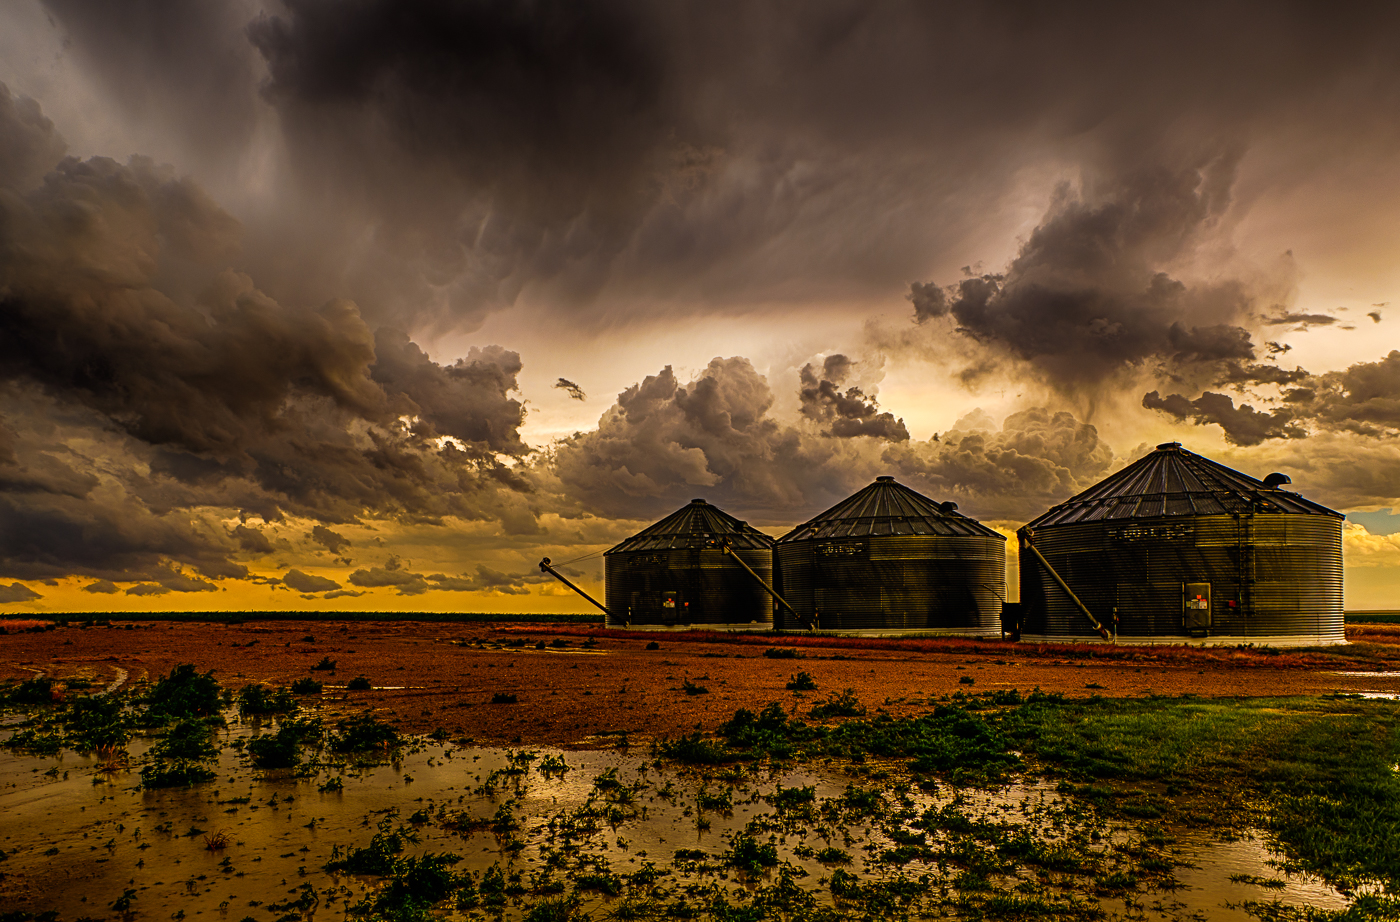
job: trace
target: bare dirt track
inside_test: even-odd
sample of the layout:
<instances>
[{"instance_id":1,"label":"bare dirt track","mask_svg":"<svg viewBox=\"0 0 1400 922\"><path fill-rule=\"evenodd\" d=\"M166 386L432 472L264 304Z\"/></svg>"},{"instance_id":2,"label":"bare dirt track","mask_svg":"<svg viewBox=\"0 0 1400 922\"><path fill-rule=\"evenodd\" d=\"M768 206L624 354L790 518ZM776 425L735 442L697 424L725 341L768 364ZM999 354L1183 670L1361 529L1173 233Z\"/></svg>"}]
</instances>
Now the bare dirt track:
<instances>
[{"instance_id":1,"label":"bare dirt track","mask_svg":"<svg viewBox=\"0 0 1400 922\"><path fill-rule=\"evenodd\" d=\"M1400 694L1400 624L1348 627L1349 646L1306 650L1035 645L963 640L879 640L759 635L649 634L570 625L416 622L252 621L233 623L116 623L109 627L70 626L0 635L0 681L29 679L41 673L56 679L84 678L95 687L126 686L160 676L179 663L192 663L235 691L250 682L284 685L309 676L326 683L320 701L334 713L371 712L409 732L445 731L453 738L574 748L613 746L621 733L634 743L715 727L741 707L757 709L775 700L792 712L804 712L827 695L849 689L871 710L899 716L922 710L931 696L1013 689L1118 697L1149 695L1260 696L1347 693ZM817 690L798 693L784 687L799 670L814 678ZM794 650L802 658L776 659L763 655L773 648ZM343 686L362 675L375 687L349 692ZM334 672L311 669L326 657L337 664ZM516 695L517 703L491 703L495 695ZM686 682L707 692L687 693Z\"/></svg>"}]
</instances>

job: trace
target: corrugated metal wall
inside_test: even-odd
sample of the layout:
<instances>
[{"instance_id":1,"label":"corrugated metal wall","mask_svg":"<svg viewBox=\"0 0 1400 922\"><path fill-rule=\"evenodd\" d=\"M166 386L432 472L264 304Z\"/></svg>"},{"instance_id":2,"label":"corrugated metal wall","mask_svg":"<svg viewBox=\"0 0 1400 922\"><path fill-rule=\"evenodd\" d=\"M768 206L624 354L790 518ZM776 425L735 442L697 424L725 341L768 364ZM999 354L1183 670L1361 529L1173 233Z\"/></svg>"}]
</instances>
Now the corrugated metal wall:
<instances>
[{"instance_id":1,"label":"corrugated metal wall","mask_svg":"<svg viewBox=\"0 0 1400 922\"><path fill-rule=\"evenodd\" d=\"M1030 539L1085 605L1111 630L1116 607L1119 638L1184 640L1193 635L1184 624L1183 584L1211 583L1207 637L1258 638L1294 637L1326 643L1344 641L1341 518L1298 514L1246 514L1122 521L1100 521L1038 529ZM1087 619L1030 552L1019 557L1024 636L1085 637L1094 633Z\"/></svg>"},{"instance_id":2,"label":"corrugated metal wall","mask_svg":"<svg viewBox=\"0 0 1400 922\"><path fill-rule=\"evenodd\" d=\"M783 543L777 545L777 590L802 618L817 617L819 630L883 633L925 631L976 636L1000 636L1005 580L1005 546L1001 538L976 536L873 536ZM777 625L782 629L806 629L806 623L791 624L792 616L779 607Z\"/></svg>"},{"instance_id":3,"label":"corrugated metal wall","mask_svg":"<svg viewBox=\"0 0 1400 922\"><path fill-rule=\"evenodd\" d=\"M746 625L752 622L755 628L772 628L774 603L764 589L718 546L701 548L681 548L635 553L615 553L605 558L605 585L608 626ZM771 549L736 549L740 558L771 586L773 564Z\"/></svg>"}]
</instances>

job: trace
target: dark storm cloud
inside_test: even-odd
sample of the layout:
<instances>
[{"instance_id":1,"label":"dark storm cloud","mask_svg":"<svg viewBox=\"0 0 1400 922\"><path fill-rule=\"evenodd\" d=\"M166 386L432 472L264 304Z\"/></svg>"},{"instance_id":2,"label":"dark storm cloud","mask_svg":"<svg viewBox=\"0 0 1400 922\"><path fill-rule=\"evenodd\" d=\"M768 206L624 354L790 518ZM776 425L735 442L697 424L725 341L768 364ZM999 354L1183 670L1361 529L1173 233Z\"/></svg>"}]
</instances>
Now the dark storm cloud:
<instances>
[{"instance_id":1,"label":"dark storm cloud","mask_svg":"<svg viewBox=\"0 0 1400 922\"><path fill-rule=\"evenodd\" d=\"M351 542L342 535L323 525L314 525L311 531L311 537L313 541L326 547L331 553L339 555L343 548L350 546Z\"/></svg>"},{"instance_id":2,"label":"dark storm cloud","mask_svg":"<svg viewBox=\"0 0 1400 922\"><path fill-rule=\"evenodd\" d=\"M1148 409L1160 410L1179 420L1190 420L1199 425L1216 424L1223 428L1226 439L1233 444L1246 446L1259 444L1269 439L1306 437L1306 431L1293 424L1297 414L1286 408L1264 413L1247 404L1236 405L1228 395L1207 391L1192 401L1178 394L1172 394L1162 397L1156 390L1144 395L1143 406Z\"/></svg>"},{"instance_id":3,"label":"dark storm cloud","mask_svg":"<svg viewBox=\"0 0 1400 922\"><path fill-rule=\"evenodd\" d=\"M1285 312L1275 316L1266 317L1264 321L1267 325L1283 325L1298 324L1301 328L1305 329L1311 326L1323 326L1335 324L1339 319L1330 315L1313 313Z\"/></svg>"},{"instance_id":4,"label":"dark storm cloud","mask_svg":"<svg viewBox=\"0 0 1400 922\"><path fill-rule=\"evenodd\" d=\"M17 581L7 586L0 584L0 604L23 602L37 600L43 596Z\"/></svg>"},{"instance_id":5,"label":"dark storm cloud","mask_svg":"<svg viewBox=\"0 0 1400 922\"><path fill-rule=\"evenodd\" d=\"M774 399L765 379L743 358L716 359L692 382L681 384L669 367L621 393L595 431L576 435L558 446L554 467L565 493L587 509L612 516L648 519L699 495L735 514L777 524L804 519L884 473L896 473L914 488L966 503L968 513L1006 519L1033 514L1047 502L1066 498L1106 472L1114 457L1095 429L1066 414L1037 409L1009 416L1002 426L969 420L927 442L904 439L894 442L868 435L837 439L808 424L789 426L767 415ZM830 373L840 375L845 357L834 357Z\"/></svg>"},{"instance_id":6,"label":"dark storm cloud","mask_svg":"<svg viewBox=\"0 0 1400 922\"><path fill-rule=\"evenodd\" d=\"M1377 362L1355 364L1342 371L1326 373L1308 381L1306 390L1301 389L1291 404L1300 413L1309 415L1320 425L1330 428L1348 430L1365 436L1391 436L1400 431L1400 352L1393 351Z\"/></svg>"},{"instance_id":7,"label":"dark storm cloud","mask_svg":"<svg viewBox=\"0 0 1400 922\"><path fill-rule=\"evenodd\" d=\"M240 524L233 529L232 535L243 550L256 554L265 554L273 552L271 543L261 530Z\"/></svg>"},{"instance_id":8,"label":"dark storm cloud","mask_svg":"<svg viewBox=\"0 0 1400 922\"><path fill-rule=\"evenodd\" d=\"M267 551L266 538L242 524L230 533L193 525L178 509L232 506L277 522L287 512L333 523L368 514L435 522L443 516L502 517L515 532L528 531L531 513L509 497L531 488L500 459L528 452L517 433L525 411L511 393L521 366L517 355L494 346L475 350L451 365L437 365L403 334L385 328L375 336L350 301L332 300L312 309L279 304L221 261L236 249L241 227L194 184L139 157L124 165L104 158L57 160L37 186L0 193L0 387L0 518L0 570L24 577L80 572L110 580L127 575L182 592L190 588L160 574L164 561L176 561L215 578L246 575L231 554ZM55 154L46 134L33 131L35 114L20 104L0 108L0 138L11 159ZM197 300L167 293L162 283L171 268L205 280ZM108 458L83 457L72 445L97 442ZM121 486L99 490L99 469Z\"/></svg>"},{"instance_id":9,"label":"dark storm cloud","mask_svg":"<svg viewBox=\"0 0 1400 922\"><path fill-rule=\"evenodd\" d=\"M1220 424L1230 442L1241 445L1256 445L1271 439L1293 439L1324 430L1343 431L1370 438L1389 438L1400 432L1400 352L1393 351L1379 361L1356 363L1341 371L1313 374L1300 368L1290 371L1275 369L1272 377L1264 373L1270 366L1253 366L1257 370L1241 376L1249 383L1272 383L1281 386L1282 407L1265 413L1226 395L1207 391L1193 401L1179 394L1160 395L1156 390L1145 395L1143 402L1145 408L1160 410L1180 420L1190 420L1199 425Z\"/></svg>"},{"instance_id":10,"label":"dark storm cloud","mask_svg":"<svg viewBox=\"0 0 1400 922\"><path fill-rule=\"evenodd\" d=\"M906 441L910 437L902 419L896 419L891 412L880 412L876 399L863 393L862 388L851 386L842 391L839 386L846 380L852 363L845 355L834 354L825 358L821 369L809 363L801 369L799 397L802 416L816 423L828 434L841 438L868 436L894 441Z\"/></svg>"},{"instance_id":11,"label":"dark storm cloud","mask_svg":"<svg viewBox=\"0 0 1400 922\"><path fill-rule=\"evenodd\" d=\"M297 569L291 569L282 577L282 582L294 590L303 593L314 593L332 591L340 589L341 585L333 580L305 573Z\"/></svg>"},{"instance_id":12,"label":"dark storm cloud","mask_svg":"<svg viewBox=\"0 0 1400 922\"><path fill-rule=\"evenodd\" d=\"M1329 146L1321 158L1395 136L1390 112L1398 67L1387 43L1400 13L1376 3L1340 17L1329 10L1249 2L1158 7L1087 2L1046 8L1000 3L740 2L353 0L292 0L284 3L48 0L75 51L122 110L158 121L216 163L249 134L260 66L267 70L261 99L275 110L292 164L286 217L307 207L319 216L314 233L285 232L256 240L262 285L280 301L354 297L376 322L473 322L532 283L551 280L560 300L585 301L604 288L710 294L780 289L789 297L843 287L888 295L892 279L923 277L930 257L978 229L1023 168L1051 161L1073 164L1094 184L1159 166L1173 173L1198 162L1202 152L1272 142L1305 124Z\"/></svg>"},{"instance_id":13,"label":"dark storm cloud","mask_svg":"<svg viewBox=\"0 0 1400 922\"><path fill-rule=\"evenodd\" d=\"M586 400L586 395L580 386L574 382L562 377L561 376L553 386L556 389L563 389L570 397L581 401Z\"/></svg>"},{"instance_id":14,"label":"dark storm cloud","mask_svg":"<svg viewBox=\"0 0 1400 922\"><path fill-rule=\"evenodd\" d=\"M942 289L931 283L914 283L907 297L914 305L914 320L922 325L947 318L958 334L1012 360L1053 386L1069 393L1093 392L1124 373L1139 373L1151 359L1186 367L1254 359L1255 349L1250 332L1239 324L1209 321L1246 319L1256 298L1244 285L1232 282L1189 285L1170 276L1165 268L1190 253L1227 209L1236 158L1224 155L1181 170L1145 169L1089 193L1062 187L1050 209L1004 272L971 276Z\"/></svg>"},{"instance_id":15,"label":"dark storm cloud","mask_svg":"<svg viewBox=\"0 0 1400 922\"><path fill-rule=\"evenodd\" d=\"M98 580L83 587L84 592L96 594L114 594L120 591L118 587L112 582L108 580Z\"/></svg>"}]
</instances>

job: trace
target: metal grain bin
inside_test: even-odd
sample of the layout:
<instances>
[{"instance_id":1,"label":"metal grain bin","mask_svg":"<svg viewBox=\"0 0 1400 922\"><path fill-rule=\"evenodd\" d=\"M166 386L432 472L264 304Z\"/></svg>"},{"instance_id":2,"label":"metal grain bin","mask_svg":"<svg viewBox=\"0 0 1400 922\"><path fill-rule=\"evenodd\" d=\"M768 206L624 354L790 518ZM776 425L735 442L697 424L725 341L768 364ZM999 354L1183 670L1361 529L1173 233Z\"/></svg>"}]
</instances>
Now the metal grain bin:
<instances>
[{"instance_id":1,"label":"metal grain bin","mask_svg":"<svg viewBox=\"0 0 1400 922\"><path fill-rule=\"evenodd\" d=\"M779 628L814 629L824 632L875 634L940 634L970 636L999 636L1005 591L1005 537L956 511L956 503L939 503L882 475L869 486L777 540L778 592L795 611L797 617L779 608Z\"/></svg>"},{"instance_id":2,"label":"metal grain bin","mask_svg":"<svg viewBox=\"0 0 1400 922\"><path fill-rule=\"evenodd\" d=\"M1191 452L1172 441L1038 518L1019 530L1023 640L1099 640L1100 634L1127 643L1184 643L1310 645L1343 643L1342 514L1280 488L1291 480L1277 473L1261 481Z\"/></svg>"},{"instance_id":3,"label":"metal grain bin","mask_svg":"<svg viewBox=\"0 0 1400 922\"><path fill-rule=\"evenodd\" d=\"M773 623L773 601L759 579L771 585L773 539L698 498L689 504L605 552L606 623L610 627L653 628L699 627L720 630L770 630Z\"/></svg>"}]
</instances>

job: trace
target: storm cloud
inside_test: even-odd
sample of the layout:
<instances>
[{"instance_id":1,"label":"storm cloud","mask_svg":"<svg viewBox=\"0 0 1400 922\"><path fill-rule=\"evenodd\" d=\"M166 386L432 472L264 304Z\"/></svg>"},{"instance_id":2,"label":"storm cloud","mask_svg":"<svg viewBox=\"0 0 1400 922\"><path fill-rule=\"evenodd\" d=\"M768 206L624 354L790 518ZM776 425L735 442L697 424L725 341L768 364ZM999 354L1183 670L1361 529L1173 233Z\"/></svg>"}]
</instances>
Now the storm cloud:
<instances>
[{"instance_id":1,"label":"storm cloud","mask_svg":"<svg viewBox=\"0 0 1400 922\"><path fill-rule=\"evenodd\" d=\"M242 523L225 534L170 512L208 506L243 507L272 522L289 513L335 523L371 514L434 522L444 516L493 517L528 485L501 460L528 453L518 434L523 406L510 395L521 366L517 355L497 347L479 348L448 366L433 362L403 334L388 328L372 333L351 301L333 300L312 308L280 305L225 262L237 249L241 226L191 182L138 157L123 165L104 158L51 161L47 174L21 170L2 178L10 187L0 198L0 384L0 415L6 419L0 443L0 513L8 524L0 541L0 565L24 577L76 571L110 579L125 574L182 592L189 588L157 574L162 561L176 560L212 577L241 576L245 568L229 560L235 547L258 554L271 549L266 537ZM62 152L37 109L6 97L0 108L0 136L11 160L30 162ZM204 278L197 296L182 297L186 284L166 284L171 275ZM110 456L100 463L80 455L96 438Z\"/></svg>"}]
</instances>

